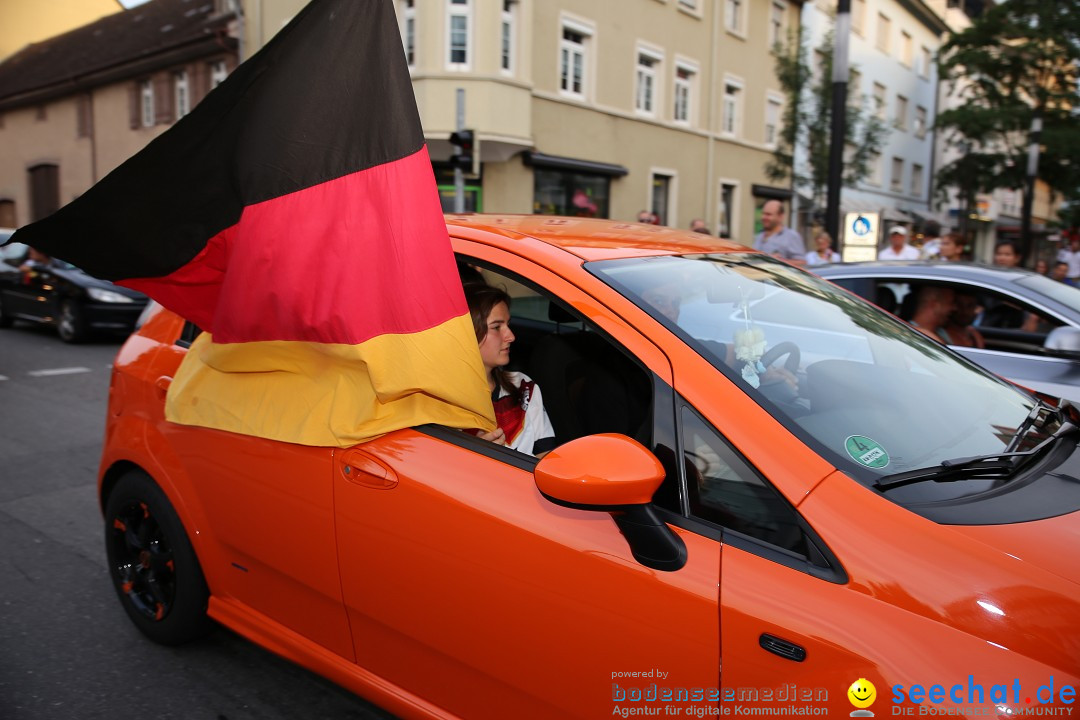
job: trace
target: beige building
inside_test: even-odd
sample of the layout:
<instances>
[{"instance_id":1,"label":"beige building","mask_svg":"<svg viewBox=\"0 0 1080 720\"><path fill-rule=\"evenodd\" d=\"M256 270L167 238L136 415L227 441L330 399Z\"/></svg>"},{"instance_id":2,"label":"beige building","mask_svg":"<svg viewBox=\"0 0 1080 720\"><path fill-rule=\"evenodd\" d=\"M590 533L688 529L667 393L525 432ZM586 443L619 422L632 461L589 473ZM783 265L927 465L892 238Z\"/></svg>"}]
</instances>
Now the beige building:
<instances>
[{"instance_id":1,"label":"beige building","mask_svg":"<svg viewBox=\"0 0 1080 720\"><path fill-rule=\"evenodd\" d=\"M452 210L454 189L449 136L457 128L456 91L464 90L464 127L475 131L478 172L467 179L467 210L599 216L630 220L642 209L653 209L667 225L686 227L694 217L706 218L710 228L745 242L751 242L758 208L767 197L790 198L790 188L770 186L764 172L782 116L784 100L773 72L772 43L797 27L801 2L769 0L396 0L405 51L410 63L417 101L446 208ZM261 46L304 4L302 0L246 0L244 4L244 49L249 54Z\"/></svg>"},{"instance_id":2,"label":"beige building","mask_svg":"<svg viewBox=\"0 0 1080 720\"><path fill-rule=\"evenodd\" d=\"M25 47L0 63L0 227L16 227L41 218L75 198L183 116L236 66L236 40L229 35L231 13L224 12L223 1L196 4L185 0L154 0L125 12L114 2L114 13L69 32Z\"/></svg>"},{"instance_id":3,"label":"beige building","mask_svg":"<svg viewBox=\"0 0 1080 720\"><path fill-rule=\"evenodd\" d=\"M790 198L790 188L771 186L763 171L781 122L784 100L773 72L772 43L797 28L801 2L784 0L395 0L419 109L446 209L454 208L454 178L449 137L457 126L456 96L464 91L464 127L475 131L477 159L466 178L466 208L497 212L543 213L633 219L642 208L654 211L663 224L687 228L692 218L703 217L713 231L750 243L759 209L766 198ZM305 4L302 0L217 0L192 18L186 0L154 0L20 52L0 65L0 226L25 224L70 201L175 121L234 66L233 48L246 58L255 52ZM77 52L88 60L79 67L48 60Z\"/></svg>"},{"instance_id":4,"label":"beige building","mask_svg":"<svg viewBox=\"0 0 1080 720\"><path fill-rule=\"evenodd\" d=\"M55 36L86 24L123 9L117 0L17 0L1 0L0 5L0 61L27 45Z\"/></svg>"}]
</instances>

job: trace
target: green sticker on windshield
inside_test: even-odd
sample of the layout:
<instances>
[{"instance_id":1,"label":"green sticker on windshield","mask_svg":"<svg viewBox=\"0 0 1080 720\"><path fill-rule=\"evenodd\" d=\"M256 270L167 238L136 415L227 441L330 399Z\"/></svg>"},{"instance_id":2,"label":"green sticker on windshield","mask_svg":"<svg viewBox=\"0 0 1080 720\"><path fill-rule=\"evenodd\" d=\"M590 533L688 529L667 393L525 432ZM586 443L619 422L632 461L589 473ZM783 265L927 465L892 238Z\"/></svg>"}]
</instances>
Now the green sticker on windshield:
<instances>
[{"instance_id":1,"label":"green sticker on windshield","mask_svg":"<svg viewBox=\"0 0 1080 720\"><path fill-rule=\"evenodd\" d=\"M853 460L869 468L885 468L889 463L890 459L888 454L880 444L868 437L859 435L851 435L845 441L845 449Z\"/></svg>"}]
</instances>

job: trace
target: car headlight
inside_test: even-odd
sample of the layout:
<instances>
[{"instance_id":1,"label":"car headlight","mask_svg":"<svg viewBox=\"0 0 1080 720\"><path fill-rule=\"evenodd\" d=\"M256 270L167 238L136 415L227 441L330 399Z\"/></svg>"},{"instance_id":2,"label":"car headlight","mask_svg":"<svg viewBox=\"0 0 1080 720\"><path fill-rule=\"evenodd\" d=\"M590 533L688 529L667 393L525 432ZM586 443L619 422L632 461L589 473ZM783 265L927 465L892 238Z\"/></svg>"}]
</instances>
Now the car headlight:
<instances>
[{"instance_id":1,"label":"car headlight","mask_svg":"<svg viewBox=\"0 0 1080 720\"><path fill-rule=\"evenodd\" d=\"M129 303L134 302L132 298L114 291L100 288L88 288L87 293L94 301L109 303Z\"/></svg>"}]
</instances>

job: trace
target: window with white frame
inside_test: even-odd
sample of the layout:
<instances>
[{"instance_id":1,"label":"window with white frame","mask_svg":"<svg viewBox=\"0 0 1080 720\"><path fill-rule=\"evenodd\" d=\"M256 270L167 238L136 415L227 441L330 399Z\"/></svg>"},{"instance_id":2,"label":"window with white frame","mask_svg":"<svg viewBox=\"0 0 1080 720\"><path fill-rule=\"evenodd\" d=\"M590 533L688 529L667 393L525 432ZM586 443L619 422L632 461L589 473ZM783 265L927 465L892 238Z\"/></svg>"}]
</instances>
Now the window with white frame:
<instances>
[{"instance_id":1,"label":"window with white frame","mask_svg":"<svg viewBox=\"0 0 1080 720\"><path fill-rule=\"evenodd\" d=\"M730 78L725 78L724 84L722 130L724 134L731 136L737 136L740 130L741 122L741 99L743 87L741 82Z\"/></svg>"},{"instance_id":2,"label":"window with white frame","mask_svg":"<svg viewBox=\"0 0 1080 720\"><path fill-rule=\"evenodd\" d=\"M588 53L591 43L592 31L581 24L571 22L564 20L562 30L562 38L560 42L560 91L564 94L582 99L587 95L586 76L588 66Z\"/></svg>"},{"instance_id":3,"label":"window with white frame","mask_svg":"<svg viewBox=\"0 0 1080 720\"><path fill-rule=\"evenodd\" d=\"M873 85L873 91L874 111L877 117L882 120L886 120L886 89L883 84L875 82Z\"/></svg>"},{"instance_id":4,"label":"window with white frame","mask_svg":"<svg viewBox=\"0 0 1080 720\"><path fill-rule=\"evenodd\" d=\"M770 7L769 42L770 48L784 41L785 16L787 7L785 2L773 0Z\"/></svg>"},{"instance_id":5,"label":"window with white frame","mask_svg":"<svg viewBox=\"0 0 1080 720\"><path fill-rule=\"evenodd\" d=\"M866 10L866 4L865 0L852 0L850 9L851 15L850 14L852 30L861 36L865 36Z\"/></svg>"},{"instance_id":6,"label":"window with white frame","mask_svg":"<svg viewBox=\"0 0 1080 720\"><path fill-rule=\"evenodd\" d=\"M674 97L673 120L679 123L691 124L691 120L694 109L694 98L697 73L697 69L686 64L680 63L676 65L674 84Z\"/></svg>"},{"instance_id":7,"label":"window with white frame","mask_svg":"<svg viewBox=\"0 0 1080 720\"><path fill-rule=\"evenodd\" d=\"M730 31L739 34L745 34L745 24L746 0L725 0L725 27Z\"/></svg>"},{"instance_id":8,"label":"window with white frame","mask_svg":"<svg viewBox=\"0 0 1080 720\"><path fill-rule=\"evenodd\" d=\"M155 123L155 107L154 88L152 80L147 79L142 81L140 86L141 110L141 123L143 127L152 127Z\"/></svg>"},{"instance_id":9,"label":"window with white frame","mask_svg":"<svg viewBox=\"0 0 1080 720\"><path fill-rule=\"evenodd\" d=\"M849 69L848 94L848 104L852 107L862 107L861 82L861 73L857 70Z\"/></svg>"},{"instance_id":10,"label":"window with white frame","mask_svg":"<svg viewBox=\"0 0 1080 720\"><path fill-rule=\"evenodd\" d=\"M403 46L408 66L411 68L415 65L416 55L416 17L415 0L399 0L400 11L399 14L401 25L400 31L402 36Z\"/></svg>"},{"instance_id":11,"label":"window with white frame","mask_svg":"<svg viewBox=\"0 0 1080 720\"><path fill-rule=\"evenodd\" d=\"M876 38L876 47L886 53L890 52L891 26L891 19L883 13L879 13L878 18Z\"/></svg>"},{"instance_id":12,"label":"window with white frame","mask_svg":"<svg viewBox=\"0 0 1080 720\"><path fill-rule=\"evenodd\" d=\"M878 187L882 185L882 169L883 159L879 153L871 153L868 159L869 173L867 182Z\"/></svg>"},{"instance_id":13,"label":"window with white frame","mask_svg":"<svg viewBox=\"0 0 1080 720\"><path fill-rule=\"evenodd\" d=\"M912 164L912 170L910 188L910 194L917 197L922 194L923 178L923 166L920 164Z\"/></svg>"},{"instance_id":14,"label":"window with white frame","mask_svg":"<svg viewBox=\"0 0 1080 720\"><path fill-rule=\"evenodd\" d=\"M890 188L894 191L901 192L903 188L904 160L902 158L894 156L892 159L892 164Z\"/></svg>"},{"instance_id":15,"label":"window with white frame","mask_svg":"<svg viewBox=\"0 0 1080 720\"><path fill-rule=\"evenodd\" d=\"M927 46L921 46L920 51L920 63L919 72L922 77L929 78L930 74L930 69L933 61L932 58L932 52Z\"/></svg>"},{"instance_id":16,"label":"window with white frame","mask_svg":"<svg viewBox=\"0 0 1080 720\"><path fill-rule=\"evenodd\" d=\"M501 28L500 67L505 73L512 73L514 69L515 59L516 5L515 0L503 0Z\"/></svg>"},{"instance_id":17,"label":"window with white frame","mask_svg":"<svg viewBox=\"0 0 1080 720\"><path fill-rule=\"evenodd\" d=\"M468 70L471 59L471 25L472 21L471 0L448 0L447 46L448 50L447 63L447 69Z\"/></svg>"},{"instance_id":18,"label":"window with white frame","mask_svg":"<svg viewBox=\"0 0 1080 720\"><path fill-rule=\"evenodd\" d=\"M896 98L895 114L894 123L896 128L900 130L907 130L907 119L909 111L909 102L907 97L898 94Z\"/></svg>"},{"instance_id":19,"label":"window with white frame","mask_svg":"<svg viewBox=\"0 0 1080 720\"><path fill-rule=\"evenodd\" d=\"M913 63L913 37L906 31L901 31L900 61L906 66L911 67Z\"/></svg>"},{"instance_id":20,"label":"window with white frame","mask_svg":"<svg viewBox=\"0 0 1080 720\"><path fill-rule=\"evenodd\" d=\"M215 88L223 82L227 76L227 67L224 60L220 60L212 63L210 67L210 88Z\"/></svg>"},{"instance_id":21,"label":"window with white frame","mask_svg":"<svg viewBox=\"0 0 1080 720\"><path fill-rule=\"evenodd\" d=\"M174 74L174 97L175 119L178 120L190 112L190 97L188 75L186 71L181 71Z\"/></svg>"},{"instance_id":22,"label":"window with white frame","mask_svg":"<svg viewBox=\"0 0 1080 720\"><path fill-rule=\"evenodd\" d=\"M927 128L927 111L925 107L917 106L915 110L914 123L914 127L913 127L916 137L923 138L926 136Z\"/></svg>"},{"instance_id":23,"label":"window with white frame","mask_svg":"<svg viewBox=\"0 0 1080 720\"><path fill-rule=\"evenodd\" d=\"M661 65L662 57L651 51L639 48L637 52L636 77L636 90L635 109L640 113L648 115L655 115L658 91L657 80Z\"/></svg>"},{"instance_id":24,"label":"window with white frame","mask_svg":"<svg viewBox=\"0 0 1080 720\"><path fill-rule=\"evenodd\" d=\"M770 94L767 98L766 102L765 121L765 141L766 145L773 146L777 144L779 137L782 106L782 99L778 96Z\"/></svg>"}]
</instances>

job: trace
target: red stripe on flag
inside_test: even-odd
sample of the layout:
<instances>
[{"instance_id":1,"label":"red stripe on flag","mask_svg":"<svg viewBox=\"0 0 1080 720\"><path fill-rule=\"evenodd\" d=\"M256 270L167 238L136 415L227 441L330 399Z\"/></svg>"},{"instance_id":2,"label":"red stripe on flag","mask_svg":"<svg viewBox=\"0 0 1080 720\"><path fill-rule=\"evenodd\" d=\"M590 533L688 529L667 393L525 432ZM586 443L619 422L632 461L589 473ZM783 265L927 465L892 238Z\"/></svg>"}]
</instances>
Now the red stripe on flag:
<instances>
[{"instance_id":1,"label":"red stripe on flag","mask_svg":"<svg viewBox=\"0 0 1080 720\"><path fill-rule=\"evenodd\" d=\"M280 340L357 344L382 334L408 334L432 328L467 311L450 245L426 147L403 159L358 172L245 208L238 224L216 235L195 259L169 276L126 280L122 284L154 295L165 305L212 333L216 343ZM212 316L199 308L217 307Z\"/></svg>"}]
</instances>

